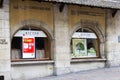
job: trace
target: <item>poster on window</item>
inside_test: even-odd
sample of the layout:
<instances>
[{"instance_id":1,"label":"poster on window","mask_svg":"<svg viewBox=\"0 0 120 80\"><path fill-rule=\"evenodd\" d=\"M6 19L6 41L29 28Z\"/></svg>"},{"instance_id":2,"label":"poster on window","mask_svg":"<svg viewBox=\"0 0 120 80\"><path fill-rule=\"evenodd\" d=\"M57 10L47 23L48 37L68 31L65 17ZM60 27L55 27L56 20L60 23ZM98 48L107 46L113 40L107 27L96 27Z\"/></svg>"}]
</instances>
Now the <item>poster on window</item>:
<instances>
[{"instance_id":1,"label":"poster on window","mask_svg":"<svg viewBox=\"0 0 120 80\"><path fill-rule=\"evenodd\" d=\"M22 58L35 58L35 41L34 37L23 37L22 44L23 45L22 50Z\"/></svg>"},{"instance_id":2,"label":"poster on window","mask_svg":"<svg viewBox=\"0 0 120 80\"><path fill-rule=\"evenodd\" d=\"M72 45L73 49L72 58L76 58L85 57L87 56L87 50L86 43L86 39L72 39L72 41L73 47Z\"/></svg>"}]
</instances>

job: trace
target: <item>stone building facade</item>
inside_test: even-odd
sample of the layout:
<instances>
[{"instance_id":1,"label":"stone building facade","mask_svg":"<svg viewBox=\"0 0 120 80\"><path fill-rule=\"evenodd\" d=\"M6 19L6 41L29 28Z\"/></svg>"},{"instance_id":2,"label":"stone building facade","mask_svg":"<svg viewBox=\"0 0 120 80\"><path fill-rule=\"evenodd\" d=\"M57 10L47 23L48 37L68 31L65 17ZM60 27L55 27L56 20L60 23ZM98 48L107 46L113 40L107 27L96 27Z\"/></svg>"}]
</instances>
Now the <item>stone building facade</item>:
<instances>
[{"instance_id":1,"label":"stone building facade","mask_svg":"<svg viewBox=\"0 0 120 80\"><path fill-rule=\"evenodd\" d=\"M119 59L120 55L119 56L120 50L119 48L120 44L119 24L120 18L120 5L119 7L120 2L116 0L112 1L113 0L105 0L104 2L101 0L95 2L95 0L91 0L91 2L88 0L85 1L81 0L54 0L46 1L42 2L38 0L34 1L30 0L4 0L3 5L0 9L0 66L0 80L27 80L38 77L43 77L53 75L59 75L74 72L96 69L107 67L118 66L120 65ZM33 44L30 45L34 45L33 51L33 55L25 55L27 48L24 49L25 44L24 39L29 39L28 41L33 40ZM83 46L81 50L81 44L79 49L75 50L78 42L82 43L84 47ZM92 46L95 48L88 48ZM117 4L114 7L113 4ZM89 44L91 42L94 44ZM91 50L92 49L92 53Z\"/></svg>"}]
</instances>

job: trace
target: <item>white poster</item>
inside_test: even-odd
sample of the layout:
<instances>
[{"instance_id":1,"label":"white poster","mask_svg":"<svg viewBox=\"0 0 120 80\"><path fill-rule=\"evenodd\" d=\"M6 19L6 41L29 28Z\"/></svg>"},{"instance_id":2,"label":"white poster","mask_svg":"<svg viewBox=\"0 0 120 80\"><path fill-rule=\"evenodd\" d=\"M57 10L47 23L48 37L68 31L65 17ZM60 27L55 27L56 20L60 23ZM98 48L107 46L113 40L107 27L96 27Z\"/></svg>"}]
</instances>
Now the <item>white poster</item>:
<instances>
[{"instance_id":1,"label":"white poster","mask_svg":"<svg viewBox=\"0 0 120 80\"><path fill-rule=\"evenodd\" d=\"M85 57L87 56L87 52L86 39L72 39L72 44L73 44L72 48L73 46L73 51L72 58L76 58Z\"/></svg>"}]
</instances>

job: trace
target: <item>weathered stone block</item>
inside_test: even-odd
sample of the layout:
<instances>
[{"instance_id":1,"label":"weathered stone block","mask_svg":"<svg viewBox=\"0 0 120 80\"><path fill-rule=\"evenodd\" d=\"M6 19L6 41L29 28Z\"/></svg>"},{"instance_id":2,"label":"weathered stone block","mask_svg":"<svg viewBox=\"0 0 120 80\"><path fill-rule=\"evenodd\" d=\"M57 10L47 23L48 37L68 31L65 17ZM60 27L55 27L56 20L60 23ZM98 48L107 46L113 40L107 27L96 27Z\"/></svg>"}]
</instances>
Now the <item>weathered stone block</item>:
<instances>
[{"instance_id":1,"label":"weathered stone block","mask_svg":"<svg viewBox=\"0 0 120 80\"><path fill-rule=\"evenodd\" d=\"M9 71L11 70L10 65L11 64L10 59L3 59L1 60L0 61L0 72L4 72Z\"/></svg>"},{"instance_id":2,"label":"weathered stone block","mask_svg":"<svg viewBox=\"0 0 120 80\"><path fill-rule=\"evenodd\" d=\"M10 37L10 33L9 29L1 29L0 32L1 33L0 36L2 38L9 38Z\"/></svg>"}]
</instances>

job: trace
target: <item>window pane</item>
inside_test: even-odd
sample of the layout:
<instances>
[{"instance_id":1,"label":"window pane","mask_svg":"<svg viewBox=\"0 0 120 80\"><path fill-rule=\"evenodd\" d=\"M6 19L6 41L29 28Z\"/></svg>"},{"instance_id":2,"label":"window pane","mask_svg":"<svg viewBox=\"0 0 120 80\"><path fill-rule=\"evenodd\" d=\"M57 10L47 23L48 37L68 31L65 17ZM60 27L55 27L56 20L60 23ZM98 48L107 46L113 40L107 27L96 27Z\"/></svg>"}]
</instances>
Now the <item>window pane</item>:
<instances>
[{"instance_id":1,"label":"window pane","mask_svg":"<svg viewBox=\"0 0 120 80\"><path fill-rule=\"evenodd\" d=\"M20 59L21 57L21 52L22 48L21 50L22 46L22 37L13 37L12 42L12 46L11 44L12 50L12 59Z\"/></svg>"},{"instance_id":2,"label":"window pane","mask_svg":"<svg viewBox=\"0 0 120 80\"><path fill-rule=\"evenodd\" d=\"M22 44L21 46L22 42L22 37L13 37L12 42L12 49L21 49L21 48Z\"/></svg>"},{"instance_id":3,"label":"window pane","mask_svg":"<svg viewBox=\"0 0 120 80\"><path fill-rule=\"evenodd\" d=\"M99 50L98 39L95 33L94 34L91 30L87 29L84 29L82 28L78 30L73 34L71 42L72 55L71 53L72 58L81 58L94 57L98 57L99 55Z\"/></svg>"},{"instance_id":4,"label":"window pane","mask_svg":"<svg viewBox=\"0 0 120 80\"><path fill-rule=\"evenodd\" d=\"M51 50L50 45L50 40L48 36L47 38L47 36L42 30L38 30L34 29L28 30L28 28L24 28L26 29L22 29L17 32L14 36L12 40L11 46L12 50L11 49L12 55L11 53L12 57L11 55L12 60L31 60L29 59L35 60L50 59L50 48ZM30 52L32 48L31 45L32 47L32 42L31 44L32 38L34 38L34 39L33 43L35 44L34 47L34 51L35 55L34 58L28 57L23 57L23 53L26 55L33 55L32 52ZM26 41L25 42L21 39L25 38ZM44 34L45 36L42 35ZM27 53L26 51L27 49Z\"/></svg>"},{"instance_id":5,"label":"window pane","mask_svg":"<svg viewBox=\"0 0 120 80\"><path fill-rule=\"evenodd\" d=\"M44 58L45 56L45 52L44 45L45 43L44 38L36 37L35 40L36 44L35 42L36 48L36 58Z\"/></svg>"},{"instance_id":6,"label":"window pane","mask_svg":"<svg viewBox=\"0 0 120 80\"><path fill-rule=\"evenodd\" d=\"M93 39L87 39L87 52L89 57L96 57L97 55L97 48L98 50L97 40Z\"/></svg>"}]
</instances>

